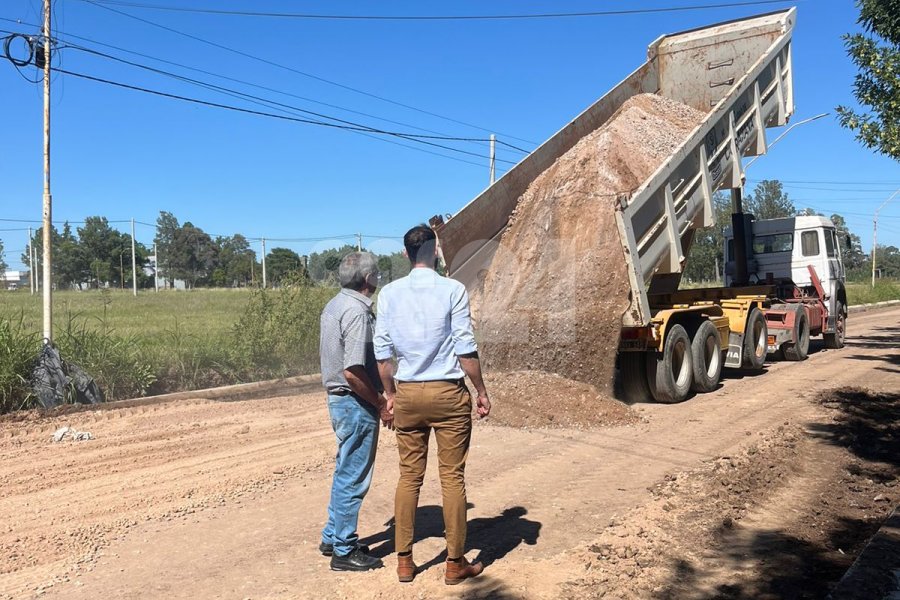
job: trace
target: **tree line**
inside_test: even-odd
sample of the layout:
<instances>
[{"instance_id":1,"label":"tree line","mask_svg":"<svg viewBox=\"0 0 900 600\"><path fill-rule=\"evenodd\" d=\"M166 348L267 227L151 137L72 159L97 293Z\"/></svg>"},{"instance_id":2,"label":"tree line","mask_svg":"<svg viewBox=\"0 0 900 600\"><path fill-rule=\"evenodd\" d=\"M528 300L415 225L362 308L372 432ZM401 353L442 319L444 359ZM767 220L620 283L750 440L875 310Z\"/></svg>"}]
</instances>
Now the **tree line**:
<instances>
[{"instance_id":1,"label":"tree line","mask_svg":"<svg viewBox=\"0 0 900 600\"><path fill-rule=\"evenodd\" d=\"M153 248L135 240L134 247L138 288L153 288L155 276L159 276L161 286L167 284L172 288L178 280L188 289L199 287L244 287L261 286L263 279L261 258L250 246L248 239L239 233L229 236L212 236L191 222L180 223L172 212L162 211L158 217L154 244L156 248L156 264L153 260ZM51 233L53 256L53 282L56 289L91 289L111 287L130 288L133 284L131 235L113 228L106 217L92 216L86 218L81 226L73 228L67 221L60 231L53 227ZM266 253L266 284L277 287L285 282L330 285L337 285L339 264L345 255L358 249L354 246L347 245L303 256L288 248L275 247ZM409 272L409 264L401 252L377 256L384 283L403 276ZM42 268L42 228L37 228L30 241L35 257L35 270L38 274ZM0 239L0 271L6 271L7 265L3 260L3 245ZM31 265L27 248L20 258L24 264Z\"/></svg>"}]
</instances>

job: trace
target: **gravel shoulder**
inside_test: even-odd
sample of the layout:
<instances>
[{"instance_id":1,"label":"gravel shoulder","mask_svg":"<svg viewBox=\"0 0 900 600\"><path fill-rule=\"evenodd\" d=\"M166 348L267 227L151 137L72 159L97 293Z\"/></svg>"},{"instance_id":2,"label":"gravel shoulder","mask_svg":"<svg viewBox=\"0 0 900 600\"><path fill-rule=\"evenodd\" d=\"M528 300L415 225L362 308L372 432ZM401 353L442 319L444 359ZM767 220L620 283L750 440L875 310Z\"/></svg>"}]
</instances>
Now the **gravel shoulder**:
<instances>
[{"instance_id":1,"label":"gravel shoulder","mask_svg":"<svg viewBox=\"0 0 900 600\"><path fill-rule=\"evenodd\" d=\"M841 551L849 566L857 540L835 542L829 534L844 516L874 525L895 500L893 464L852 444L866 422L858 398L873 397L892 415L888 395L900 389L897 349L900 338L900 308L855 315L847 348L837 351L818 350L805 363L772 363L764 376L727 378L721 389L674 406L646 405L635 407L638 419L629 424L590 429L525 429L486 423L476 428L468 472L471 558L480 554L489 565L483 578L451 591L442 584L440 494L433 460L422 492L415 558L425 569L411 586L395 583L392 555L382 571L359 575L333 574L315 550L326 505L334 445L320 393L230 403L199 400L0 422L0 597L133 598L424 598L465 597L518 598L599 597L601 571L607 568L607 597L649 598L660 589L678 597L776 597L762 574L775 572L765 560L772 552L731 554L729 548L778 548L757 544L761 531L787 531L799 541L783 556L819 557L839 572ZM363 506L360 530L379 554L389 554L394 484L397 478L396 447L390 434L382 434L372 490ZM683 568L661 552L655 564L628 570L653 542L654 527L693 547ZM51 445L50 434L64 425L92 432L96 440ZM618 560L624 566L612 568L600 557L611 536L634 541ZM843 490L846 501L833 511L820 511L822 503ZM717 586L728 579L741 585L728 596ZM717 486L726 490L714 497L709 490Z\"/></svg>"}]
</instances>

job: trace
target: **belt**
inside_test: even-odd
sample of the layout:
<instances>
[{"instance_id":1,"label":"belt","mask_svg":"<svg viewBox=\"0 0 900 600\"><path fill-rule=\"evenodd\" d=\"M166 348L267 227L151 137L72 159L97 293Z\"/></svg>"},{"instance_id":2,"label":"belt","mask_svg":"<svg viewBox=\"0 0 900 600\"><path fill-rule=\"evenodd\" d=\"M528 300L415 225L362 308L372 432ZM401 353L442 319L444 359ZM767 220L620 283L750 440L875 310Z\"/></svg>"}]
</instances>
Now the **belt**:
<instances>
[{"instance_id":1,"label":"belt","mask_svg":"<svg viewBox=\"0 0 900 600\"><path fill-rule=\"evenodd\" d=\"M335 391L327 391L328 395L337 396L347 396L352 395L352 392L348 390L339 390Z\"/></svg>"},{"instance_id":2,"label":"belt","mask_svg":"<svg viewBox=\"0 0 900 600\"><path fill-rule=\"evenodd\" d=\"M463 377L458 379L441 379L437 380L415 381L408 381L398 380L398 384L415 384L438 383L446 383L456 385L464 385L464 381Z\"/></svg>"}]
</instances>

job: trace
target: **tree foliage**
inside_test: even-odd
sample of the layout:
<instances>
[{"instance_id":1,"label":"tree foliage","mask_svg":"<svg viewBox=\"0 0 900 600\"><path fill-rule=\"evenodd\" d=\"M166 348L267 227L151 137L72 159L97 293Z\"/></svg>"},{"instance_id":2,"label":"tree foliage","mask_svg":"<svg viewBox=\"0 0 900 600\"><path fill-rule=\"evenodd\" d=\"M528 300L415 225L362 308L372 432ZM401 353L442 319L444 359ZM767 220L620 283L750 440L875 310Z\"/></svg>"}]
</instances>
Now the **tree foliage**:
<instances>
[{"instance_id":1,"label":"tree foliage","mask_svg":"<svg viewBox=\"0 0 900 600\"><path fill-rule=\"evenodd\" d=\"M758 183L751 194L746 197L743 202L744 212L751 214L758 220L782 218L795 216L797 213L793 203L784 191L782 183L777 180L763 180Z\"/></svg>"},{"instance_id":2,"label":"tree foliage","mask_svg":"<svg viewBox=\"0 0 900 600\"><path fill-rule=\"evenodd\" d=\"M0 273L5 273L6 270L8 270L8 264L5 260L5 253L2 239L0 241Z\"/></svg>"},{"instance_id":3,"label":"tree foliage","mask_svg":"<svg viewBox=\"0 0 900 600\"><path fill-rule=\"evenodd\" d=\"M289 279L293 282L302 281L308 281L309 277L304 264L302 257L292 250L285 248L273 248L270 253L266 256L267 282L277 285Z\"/></svg>"},{"instance_id":4,"label":"tree foliage","mask_svg":"<svg viewBox=\"0 0 900 600\"><path fill-rule=\"evenodd\" d=\"M857 138L864 146L900 161L900 0L860 0L856 3L860 10L858 22L866 33L848 34L844 36L848 54L859 70L855 78L853 87L854 97L862 108L861 113L843 105L837 108L841 125L855 132Z\"/></svg>"}]
</instances>

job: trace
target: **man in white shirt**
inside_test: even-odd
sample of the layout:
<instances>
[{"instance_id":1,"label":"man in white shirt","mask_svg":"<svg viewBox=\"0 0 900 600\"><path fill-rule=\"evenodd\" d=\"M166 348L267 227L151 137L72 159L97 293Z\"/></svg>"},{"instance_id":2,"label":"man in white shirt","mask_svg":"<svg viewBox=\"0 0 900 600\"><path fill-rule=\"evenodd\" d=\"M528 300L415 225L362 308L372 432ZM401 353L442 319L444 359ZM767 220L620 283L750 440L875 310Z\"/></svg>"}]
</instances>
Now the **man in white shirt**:
<instances>
[{"instance_id":1,"label":"man in white shirt","mask_svg":"<svg viewBox=\"0 0 900 600\"><path fill-rule=\"evenodd\" d=\"M476 390L477 415L482 418L490 413L491 405L483 380L470 316L468 295L463 284L436 273L437 243L435 231L421 224L405 234L404 244L413 268L409 275L385 286L379 294L374 342L376 357L388 404L392 408L400 458L400 475L395 498L395 547L398 554L398 577L401 582L412 581L416 568L412 559L413 531L419 493L425 473L429 438L433 429L437 445L447 546L445 583L453 585L482 573L482 563L469 564L464 555L467 528L466 513L465 467L472 431L472 400L463 378L467 374ZM396 389L392 361L395 356L397 360Z\"/></svg>"}]
</instances>

